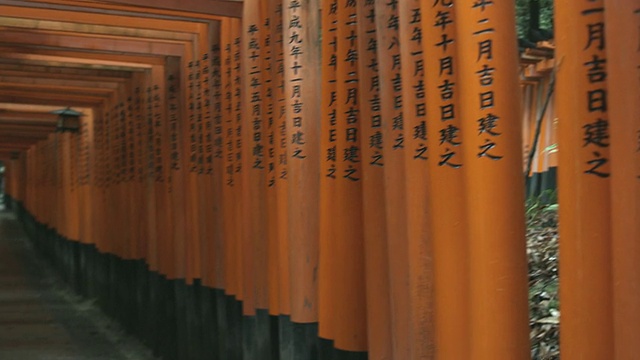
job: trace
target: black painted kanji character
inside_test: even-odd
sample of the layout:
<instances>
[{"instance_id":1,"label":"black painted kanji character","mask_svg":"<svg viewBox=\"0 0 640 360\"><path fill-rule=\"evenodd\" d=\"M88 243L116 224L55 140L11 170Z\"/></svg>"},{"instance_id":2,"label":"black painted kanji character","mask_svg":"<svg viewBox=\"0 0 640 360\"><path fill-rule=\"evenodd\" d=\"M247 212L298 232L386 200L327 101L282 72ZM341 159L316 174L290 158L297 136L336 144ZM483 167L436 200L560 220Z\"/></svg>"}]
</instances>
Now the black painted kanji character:
<instances>
[{"instance_id":1,"label":"black painted kanji character","mask_svg":"<svg viewBox=\"0 0 640 360\"><path fill-rule=\"evenodd\" d=\"M595 122L586 124L583 127L584 131L584 141L583 148L590 144L593 144L599 147L607 147L610 145L605 141L609 139L608 126L609 125L608 121L600 118L598 118Z\"/></svg>"},{"instance_id":2,"label":"black painted kanji character","mask_svg":"<svg viewBox=\"0 0 640 360\"><path fill-rule=\"evenodd\" d=\"M608 159L601 156L600 152L593 152L595 159L588 161L587 164L593 166L583 173L597 176L601 178L607 178L611 175L609 173L600 171L598 169L603 166L608 162Z\"/></svg>"},{"instance_id":3,"label":"black painted kanji character","mask_svg":"<svg viewBox=\"0 0 640 360\"><path fill-rule=\"evenodd\" d=\"M494 149L497 145L496 143L491 141L487 138L484 145L480 145L479 147L481 151L477 154L479 158L484 157L486 157L492 160L499 160L503 158L503 156L495 155L489 153L490 150Z\"/></svg>"},{"instance_id":4,"label":"black painted kanji character","mask_svg":"<svg viewBox=\"0 0 640 360\"><path fill-rule=\"evenodd\" d=\"M447 165L448 166L456 169L461 167L462 165L463 164L458 164L451 162L451 160L457 153L454 151L449 150L451 149L446 148L444 153L440 155L441 160L439 161L438 165L441 166Z\"/></svg>"}]
</instances>

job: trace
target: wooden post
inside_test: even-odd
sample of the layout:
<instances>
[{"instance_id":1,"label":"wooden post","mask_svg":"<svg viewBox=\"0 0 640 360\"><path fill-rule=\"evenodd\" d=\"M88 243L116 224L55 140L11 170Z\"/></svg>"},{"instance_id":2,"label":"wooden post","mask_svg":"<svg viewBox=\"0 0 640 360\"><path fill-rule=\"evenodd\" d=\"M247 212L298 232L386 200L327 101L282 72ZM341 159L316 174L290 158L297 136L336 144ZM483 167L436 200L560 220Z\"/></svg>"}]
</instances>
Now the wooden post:
<instances>
[{"instance_id":1,"label":"wooden post","mask_svg":"<svg viewBox=\"0 0 640 360\"><path fill-rule=\"evenodd\" d=\"M527 268L524 229L524 195L521 157L522 143L518 75L518 63L515 32L515 14L514 3L500 3L489 1L464 1L455 7L457 45L459 65L460 103L461 134L465 142L463 164L467 171L465 184L469 241L470 356L475 359L526 358L530 356L528 324L527 279ZM442 48L455 46L450 38L441 38Z\"/></svg>"},{"instance_id":2,"label":"wooden post","mask_svg":"<svg viewBox=\"0 0 640 360\"><path fill-rule=\"evenodd\" d=\"M337 45L339 40L337 34L338 12L338 0L323 0L322 5L322 46L321 97L320 166L320 206L319 251L321 255L319 261L318 306L319 338L334 340L336 323L338 319L335 315L335 303L340 300L335 291L335 283L334 272L336 267L334 254L337 241L336 237L335 210L337 198L336 192L337 166L337 78Z\"/></svg>"},{"instance_id":3,"label":"wooden post","mask_svg":"<svg viewBox=\"0 0 640 360\"><path fill-rule=\"evenodd\" d=\"M246 296L251 296L244 292L248 287L244 286L245 274L244 260L249 261L243 256L244 250L244 244L243 242L245 229L243 218L245 213L242 201L242 195L245 189L242 179L242 175L245 170L242 165L242 152L247 140L242 137L242 97L243 93L242 80L241 60L244 53L241 48L242 24L241 20L237 19L231 19L231 33L232 37L231 52L231 73L232 95L231 103L232 119L232 125L235 137L233 147L233 171L236 180L233 187L234 204L234 232L236 237L235 256L235 263L237 274L236 283L237 289L237 299L244 301Z\"/></svg>"},{"instance_id":4,"label":"wooden post","mask_svg":"<svg viewBox=\"0 0 640 360\"><path fill-rule=\"evenodd\" d=\"M389 261L389 270L391 305L391 329L393 344L393 357L399 359L411 359L411 327L409 273L409 255L406 211L405 160L404 152L405 147L403 109L403 101L399 25L398 1L376 1L375 5L377 34L381 116L381 130L383 138L384 187L387 228L387 245Z\"/></svg>"},{"instance_id":5,"label":"wooden post","mask_svg":"<svg viewBox=\"0 0 640 360\"><path fill-rule=\"evenodd\" d=\"M93 202L92 203L92 214L94 215L95 221L91 234L91 238L97 249L100 250L104 225L104 199L105 175L104 171L105 167L104 159L105 149L105 133L106 129L105 125L106 111L102 106L98 111L95 118L94 127L95 134L94 139L94 155L92 159L94 160L94 165L92 169L94 174L94 187L92 193ZM46 187L44 175L41 175L42 188L45 189ZM43 166L45 168L46 162Z\"/></svg>"},{"instance_id":6,"label":"wooden post","mask_svg":"<svg viewBox=\"0 0 640 360\"><path fill-rule=\"evenodd\" d=\"M128 243L126 244L127 252L125 259L130 260L139 259L139 247L145 243L143 231L145 226L143 222L142 216L147 210L141 205L144 204L141 194L142 192L137 177L138 153L137 153L139 134L138 124L140 120L139 110L136 104L137 100L135 91L138 84L139 78L135 77L128 85L125 102L126 120L126 132L125 171L126 186L125 199L128 209L128 215L126 231L130 232Z\"/></svg>"},{"instance_id":7,"label":"wooden post","mask_svg":"<svg viewBox=\"0 0 640 360\"><path fill-rule=\"evenodd\" d=\"M224 272L224 287L226 295L237 295L237 272L235 256L235 251L237 244L237 238L235 230L235 210L234 188L237 181L234 164L235 154L234 150L235 142L233 118L232 51L233 36L231 20L222 21L221 28L221 49L222 53L221 62L222 109L223 113L222 123L223 129L223 167L224 171L223 178L224 188L221 192L223 196L222 214L224 218L224 231L223 242L225 255Z\"/></svg>"},{"instance_id":8,"label":"wooden post","mask_svg":"<svg viewBox=\"0 0 640 360\"><path fill-rule=\"evenodd\" d=\"M255 315L256 306L265 309L268 305L268 297L267 293L268 283L267 259L268 253L266 226L265 170L268 162L265 155L266 122L266 92L268 77L264 73L263 62L266 52L263 40L269 30L264 26L262 6L259 1L248 1L243 8L244 13L242 34L243 54L242 60L243 118L242 135L243 143L242 182L243 186L242 201L244 212L243 258L244 268L245 296L243 304L245 308L245 315Z\"/></svg>"},{"instance_id":9,"label":"wooden post","mask_svg":"<svg viewBox=\"0 0 640 360\"><path fill-rule=\"evenodd\" d=\"M213 125L211 130L212 142L212 190L213 204L212 209L213 223L213 237L210 241L209 257L213 262L211 271L214 271L213 286L217 289L224 289L225 280L225 241L224 232L225 220L227 215L224 210L224 198L225 154L224 150L225 144L225 123L227 119L224 107L225 90L223 80L223 46L225 42L223 31L223 21L216 23L214 32L212 36L212 48L210 70L210 85L213 98L210 108Z\"/></svg>"},{"instance_id":10,"label":"wooden post","mask_svg":"<svg viewBox=\"0 0 640 360\"><path fill-rule=\"evenodd\" d=\"M563 359L595 359L610 358L614 350L613 344L610 193L610 136L607 100L605 37L603 1L585 1L556 4L555 28L558 33L556 55L558 60L556 101L558 105L559 129L559 164L560 240L560 293L562 318L560 335Z\"/></svg>"},{"instance_id":11,"label":"wooden post","mask_svg":"<svg viewBox=\"0 0 640 360\"><path fill-rule=\"evenodd\" d=\"M198 136L197 119L200 112L197 106L197 80L199 63L198 58L198 48L195 44L186 48L186 52L181 62L180 73L180 87L181 91L179 95L182 100L182 108L180 113L181 145L180 153L182 166L180 170L184 180L184 187L182 191L185 211L184 222L184 232L181 237L184 243L185 271L184 279L188 285L192 285L195 278L199 277L200 269L200 255L199 257L201 229L200 213L198 195L199 191Z\"/></svg>"},{"instance_id":12,"label":"wooden post","mask_svg":"<svg viewBox=\"0 0 640 360\"><path fill-rule=\"evenodd\" d=\"M168 278L172 278L173 268L173 260L172 239L173 225L171 221L175 209L171 205L171 195L169 186L170 166L170 142L168 117L162 102L166 90L165 73L164 67L153 67L151 74L151 93L153 105L154 145L154 169L157 210L158 256L160 273Z\"/></svg>"},{"instance_id":13,"label":"wooden post","mask_svg":"<svg viewBox=\"0 0 640 360\"><path fill-rule=\"evenodd\" d=\"M148 210L147 215L147 232L149 241L148 243L146 260L150 271L155 272L159 272L159 236L158 214L163 211L157 208L159 201L157 198L157 186L155 176L155 154L156 150L155 137L155 123L154 119L152 87L151 71L147 70L144 74L144 80L142 89L143 93L145 132L143 135L144 139L144 147L143 181L145 189L145 196ZM95 139L98 139L97 132Z\"/></svg>"},{"instance_id":14,"label":"wooden post","mask_svg":"<svg viewBox=\"0 0 640 360\"><path fill-rule=\"evenodd\" d=\"M606 63L608 87L608 112L610 121L611 197L611 207L612 233L611 244L612 254L613 320L614 352L607 355L616 359L631 359L640 352L640 344L637 340L637 335L640 330L640 289L637 285L640 281L640 250L637 239L640 234L640 159L639 155L640 123L640 83L637 76L640 64L640 4L631 1L627 2L604 0L604 18L606 25Z\"/></svg>"},{"instance_id":15,"label":"wooden post","mask_svg":"<svg viewBox=\"0 0 640 360\"><path fill-rule=\"evenodd\" d=\"M283 2L284 39L299 38L300 44L284 42L285 98L287 102L287 133L289 145L287 173L289 189L288 197L289 205L289 221L291 281L291 318L294 323L312 323L317 321L317 291L319 212L319 178L317 172L319 168L320 111L317 96L320 90L319 70L320 66L320 49L318 45L319 13L318 0L313 0L301 3L297 1L289 0Z\"/></svg>"},{"instance_id":16,"label":"wooden post","mask_svg":"<svg viewBox=\"0 0 640 360\"><path fill-rule=\"evenodd\" d=\"M337 5L337 38L336 111L336 175L334 211L331 217L335 224L335 245L330 253L321 253L320 256L329 256L334 257L333 277L335 302L333 315L337 318L334 327L335 348L350 351L367 351L366 316L362 207L362 165L361 146L362 142L360 109L358 93L359 86L357 44L357 2L349 0L338 0Z\"/></svg>"},{"instance_id":17,"label":"wooden post","mask_svg":"<svg viewBox=\"0 0 640 360\"><path fill-rule=\"evenodd\" d=\"M201 195L196 200L198 204L200 233L199 242L199 252L193 255L199 258L199 264L201 284L207 287L213 287L213 283L215 260L213 248L214 226L215 219L213 215L214 206L213 187L213 117L211 112L213 99L211 88L211 71L212 65L210 59L213 53L211 22L198 35L198 48L196 66L196 94L195 104L197 111L196 123L197 135L196 133L198 168L198 188Z\"/></svg>"},{"instance_id":18,"label":"wooden post","mask_svg":"<svg viewBox=\"0 0 640 360\"><path fill-rule=\"evenodd\" d=\"M389 292L389 274L385 204L385 197L380 191L384 186L383 140L381 131L382 123L381 117L379 77L377 49L376 15L374 3L358 1L358 49L359 59L358 63L359 85L361 152L362 156L363 225L364 246L368 341L368 355L371 360L392 359L391 307Z\"/></svg>"},{"instance_id":19,"label":"wooden post","mask_svg":"<svg viewBox=\"0 0 640 360\"><path fill-rule=\"evenodd\" d=\"M425 87L425 68L422 41L422 13L419 0L400 1L398 5L399 21L399 37L401 53L400 58L401 63L404 147L406 210L406 220L409 275L410 335L412 358L433 358L433 286L432 239L430 235L429 215L432 210L429 205L430 194L428 185L430 181L428 167L427 124L427 107Z\"/></svg>"},{"instance_id":20,"label":"wooden post","mask_svg":"<svg viewBox=\"0 0 640 360\"><path fill-rule=\"evenodd\" d=\"M268 306L269 314L273 316L280 316L280 261L279 238L280 234L279 219L282 215L278 211L277 163L278 159L276 150L279 145L277 140L280 92L276 91L279 85L277 72L279 63L277 57L282 47L282 18L278 12L281 7L281 2L273 0L272 1L262 2L263 10L262 22L266 28L262 43L265 54L262 59L264 90L263 114L266 120L264 124L265 130L264 136L265 142L265 181L263 185L266 196L267 209L266 214L266 227L268 250L267 264L268 284Z\"/></svg>"},{"instance_id":21,"label":"wooden post","mask_svg":"<svg viewBox=\"0 0 640 360\"><path fill-rule=\"evenodd\" d=\"M148 127L144 93L146 76L144 73L136 74L133 80L134 84L133 89L134 142L134 158L130 165L133 171L134 193L137 197L138 205L133 209L137 209L137 219L139 222L138 229L137 242L135 250L135 259L142 259L148 262L148 251L150 242L156 240L149 237L149 214L155 214L155 210L149 209L148 188L145 167L147 164L147 139Z\"/></svg>"},{"instance_id":22,"label":"wooden post","mask_svg":"<svg viewBox=\"0 0 640 360\"><path fill-rule=\"evenodd\" d=\"M429 184L430 232L433 246L434 318L434 335L435 357L440 359L459 359L470 358L469 347L469 299L468 244L466 214L466 194L464 180L466 169L463 165L464 140L461 133L462 119L460 115L459 90L463 85L459 82L457 48L453 46L442 47L438 45L443 39L457 39L456 27L455 3L442 1L434 5L431 1L422 1L423 39L424 54L431 54L424 57L424 64L426 75L424 90L426 94L427 113L431 117L427 124L428 141L427 146L430 150L428 165L429 173Z\"/></svg>"},{"instance_id":23,"label":"wooden post","mask_svg":"<svg viewBox=\"0 0 640 360\"><path fill-rule=\"evenodd\" d=\"M291 315L291 292L290 269L290 250L288 224L289 220L288 211L288 184L287 180L288 168L288 146L286 106L284 75L284 41L283 0L272 0L275 13L272 18L272 55L275 59L273 73L274 106L276 131L275 138L277 145L275 150L277 159L276 166L276 186L278 242L278 261L279 273L278 284L279 288L280 314Z\"/></svg>"}]
</instances>

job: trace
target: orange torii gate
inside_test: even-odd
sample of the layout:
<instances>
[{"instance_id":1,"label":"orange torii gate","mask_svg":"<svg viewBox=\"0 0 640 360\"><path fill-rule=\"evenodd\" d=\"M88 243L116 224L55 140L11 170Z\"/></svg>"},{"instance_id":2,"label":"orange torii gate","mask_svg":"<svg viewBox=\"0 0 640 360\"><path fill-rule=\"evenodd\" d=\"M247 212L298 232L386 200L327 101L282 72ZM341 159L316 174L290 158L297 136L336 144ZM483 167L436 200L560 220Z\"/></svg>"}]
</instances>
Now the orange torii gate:
<instances>
[{"instance_id":1,"label":"orange torii gate","mask_svg":"<svg viewBox=\"0 0 640 360\"><path fill-rule=\"evenodd\" d=\"M214 12L198 1L109 1L41 0L36 7L0 6L8 31L0 35L0 103L74 104L84 112L80 133L50 133L53 128L0 123L0 155L8 151L6 189L35 240L82 294L98 297L104 308L164 357L186 359L524 359L529 357L522 145L521 94L516 43L514 3L485 0L325 0L213 1ZM638 139L640 112L640 84L634 75L640 64L640 7L629 1L585 0L556 4L556 95L561 235L562 358L625 359L636 355L640 311L638 290ZM32 80L31 69L47 79Z\"/></svg>"}]
</instances>

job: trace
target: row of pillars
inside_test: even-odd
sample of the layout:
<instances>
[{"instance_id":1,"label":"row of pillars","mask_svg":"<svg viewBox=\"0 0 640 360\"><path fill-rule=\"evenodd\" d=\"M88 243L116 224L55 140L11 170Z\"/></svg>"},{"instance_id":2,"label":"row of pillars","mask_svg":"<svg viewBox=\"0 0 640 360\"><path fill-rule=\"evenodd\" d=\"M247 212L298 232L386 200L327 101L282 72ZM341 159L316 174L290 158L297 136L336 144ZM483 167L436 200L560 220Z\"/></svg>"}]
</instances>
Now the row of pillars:
<instances>
[{"instance_id":1,"label":"row of pillars","mask_svg":"<svg viewBox=\"0 0 640 360\"><path fill-rule=\"evenodd\" d=\"M8 192L38 220L72 241L95 244L99 250L126 259L144 259L152 272L217 289L241 301L243 316L254 316L257 310L289 315L294 323L318 323L318 335L343 351L367 352L370 359L523 359L529 357L526 254L524 236L521 105L513 3L486 1L245 0L242 19L223 19L215 24L210 41L193 58L168 57L164 65L136 72L110 103L84 118L81 134L54 134L8 164ZM563 359L632 359L640 349L635 337L640 323L640 250L638 246L638 206L640 90L639 6L631 1L582 0L555 3L556 58L560 212L561 340Z\"/></svg>"}]
</instances>

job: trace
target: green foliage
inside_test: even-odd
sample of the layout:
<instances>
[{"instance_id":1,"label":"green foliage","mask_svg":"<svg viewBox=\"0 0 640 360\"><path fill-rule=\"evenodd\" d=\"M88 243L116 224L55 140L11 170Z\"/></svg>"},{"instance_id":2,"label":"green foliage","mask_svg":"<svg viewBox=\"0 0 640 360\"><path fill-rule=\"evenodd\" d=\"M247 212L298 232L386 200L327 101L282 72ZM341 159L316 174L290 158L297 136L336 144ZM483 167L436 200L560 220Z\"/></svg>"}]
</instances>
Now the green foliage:
<instances>
[{"instance_id":1,"label":"green foliage","mask_svg":"<svg viewBox=\"0 0 640 360\"><path fill-rule=\"evenodd\" d=\"M519 38L528 38L528 33L530 22L530 16L529 1L540 1L540 28L551 30L553 29L553 0L515 0L516 6L516 14L517 32Z\"/></svg>"},{"instance_id":2,"label":"green foliage","mask_svg":"<svg viewBox=\"0 0 640 360\"><path fill-rule=\"evenodd\" d=\"M544 218L541 213L558 210L558 205L557 190L548 189L548 190L543 191L540 195L532 197L526 200L525 205L525 212L527 220L531 226L532 224L532 219L537 219Z\"/></svg>"},{"instance_id":3,"label":"green foliage","mask_svg":"<svg viewBox=\"0 0 640 360\"><path fill-rule=\"evenodd\" d=\"M558 151L558 147L557 144L558 143L547 146L543 151L550 154L555 153Z\"/></svg>"}]
</instances>

